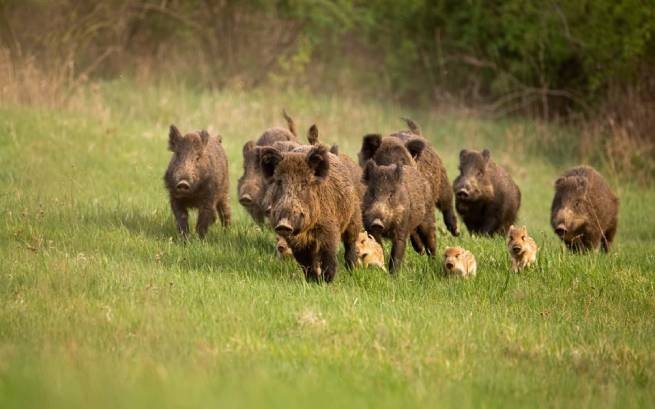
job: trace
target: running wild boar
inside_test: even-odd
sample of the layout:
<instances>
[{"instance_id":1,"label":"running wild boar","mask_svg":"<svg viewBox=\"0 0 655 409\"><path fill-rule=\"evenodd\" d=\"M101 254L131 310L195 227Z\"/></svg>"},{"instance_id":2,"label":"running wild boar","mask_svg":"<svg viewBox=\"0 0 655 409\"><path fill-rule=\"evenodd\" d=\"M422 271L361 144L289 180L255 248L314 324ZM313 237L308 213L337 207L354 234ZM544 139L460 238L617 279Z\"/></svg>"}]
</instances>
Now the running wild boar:
<instances>
[{"instance_id":1,"label":"running wild boar","mask_svg":"<svg viewBox=\"0 0 655 409\"><path fill-rule=\"evenodd\" d=\"M445 225L452 235L457 236L459 232L457 221L453 207L453 196L446 170L438 154L429 142L423 137L419 126L411 120L405 119L410 130L397 132L385 137L378 134L368 134L363 139L362 146L358 156L360 166L364 167L370 158L378 165L387 165L396 164L410 166L415 165L428 184L432 202L442 213Z\"/></svg>"},{"instance_id":2,"label":"running wild boar","mask_svg":"<svg viewBox=\"0 0 655 409\"><path fill-rule=\"evenodd\" d=\"M432 199L429 185L425 179L414 166L393 165L377 165L373 160L369 160L364 171L363 179L367 187L362 203L363 215L365 227L380 243L382 237L389 239L393 242L389 262L389 270L392 274L400 268L405 251L407 239L411 236L417 252L422 252L424 247L429 255L434 255L436 250L436 230ZM417 243L421 243L420 248Z\"/></svg>"},{"instance_id":3,"label":"running wild boar","mask_svg":"<svg viewBox=\"0 0 655 409\"><path fill-rule=\"evenodd\" d=\"M555 232L570 250L578 251L597 250L600 246L604 252L608 252L617 230L619 201L602 176L594 168L587 166L579 166L569 170L555 181L555 194L551 209L551 224Z\"/></svg>"},{"instance_id":4,"label":"running wild boar","mask_svg":"<svg viewBox=\"0 0 655 409\"><path fill-rule=\"evenodd\" d=\"M171 208L176 219L178 230L185 239L189 235L188 208L198 208L198 218L196 230L200 238L205 236L210 225L215 221L217 212L223 225L227 227L230 223L230 210L228 196L228 165L226 156L219 137L212 137L204 130L193 133L189 133L183 136L175 125L171 125L169 133L169 149L173 154L164 177L165 184L169 192Z\"/></svg>"},{"instance_id":5,"label":"running wild boar","mask_svg":"<svg viewBox=\"0 0 655 409\"><path fill-rule=\"evenodd\" d=\"M248 141L243 147L242 153L243 157L243 164L244 174L239 178L237 188L238 190L239 202L248 212L256 223L263 223L265 219L265 208L263 202L265 190L265 185L258 156L257 147L270 146L277 142L292 142L297 144L297 139L295 125L286 112L282 112L287 122L289 130L282 128L272 128L267 130L259 137L257 141Z\"/></svg>"},{"instance_id":6,"label":"running wild boar","mask_svg":"<svg viewBox=\"0 0 655 409\"><path fill-rule=\"evenodd\" d=\"M347 268L352 268L357 262L356 244L357 236L362 229L361 212L355 186L345 165L322 144L311 148L306 152L281 152L273 147L261 147L260 158L262 171L271 182L269 195L270 207L269 219L277 234L285 238L295 258L302 268L307 280L331 282L337 270L337 261L336 256L339 240L343 242L345 250L345 260Z\"/></svg>"},{"instance_id":7,"label":"running wild boar","mask_svg":"<svg viewBox=\"0 0 655 409\"><path fill-rule=\"evenodd\" d=\"M460 174L454 181L453 188L456 198L456 208L470 233L483 235L506 234L510 226L516 221L521 199L521 194L519 189L508 173L491 159L489 150L485 149L481 152L463 149L460 153Z\"/></svg>"}]
</instances>

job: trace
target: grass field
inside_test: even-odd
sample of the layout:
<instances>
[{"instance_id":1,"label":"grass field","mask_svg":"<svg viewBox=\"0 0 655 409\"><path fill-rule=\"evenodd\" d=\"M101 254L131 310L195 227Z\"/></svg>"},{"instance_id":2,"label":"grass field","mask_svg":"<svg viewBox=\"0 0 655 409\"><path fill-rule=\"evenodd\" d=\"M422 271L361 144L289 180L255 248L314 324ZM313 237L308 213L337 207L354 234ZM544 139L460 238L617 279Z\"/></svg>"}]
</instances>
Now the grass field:
<instances>
[{"instance_id":1,"label":"grass field","mask_svg":"<svg viewBox=\"0 0 655 409\"><path fill-rule=\"evenodd\" d=\"M182 87L141 87L117 81L83 89L64 110L0 104L0 407L286 407L654 407L655 395L655 192L608 176L621 199L619 234L612 254L571 255L564 252L548 225L554 178L572 164L576 132L516 121L489 121L466 115L408 111L395 105L297 94L196 92ZM303 130L316 121L324 143L339 143L341 150L355 156L364 133L402 129L401 116L408 115L419 121L446 163L451 180L455 177L459 148L492 148L492 157L510 169L524 193L520 217L541 246L538 267L521 275L508 274L509 262L503 240L439 234L437 246L463 245L478 257L478 278L468 281L443 279L437 262L408 251L403 270L395 278L377 270L344 270L342 253L336 280L330 285L306 284L296 264L275 259L272 233L256 227L237 203L235 189L241 170L241 145L271 125L284 125L279 111L285 106ZM167 127L173 121L184 131L204 127L221 132L230 161L233 225L228 231L214 225L205 241L193 240L185 246L177 238L161 178L170 156L166 149Z\"/></svg>"}]
</instances>

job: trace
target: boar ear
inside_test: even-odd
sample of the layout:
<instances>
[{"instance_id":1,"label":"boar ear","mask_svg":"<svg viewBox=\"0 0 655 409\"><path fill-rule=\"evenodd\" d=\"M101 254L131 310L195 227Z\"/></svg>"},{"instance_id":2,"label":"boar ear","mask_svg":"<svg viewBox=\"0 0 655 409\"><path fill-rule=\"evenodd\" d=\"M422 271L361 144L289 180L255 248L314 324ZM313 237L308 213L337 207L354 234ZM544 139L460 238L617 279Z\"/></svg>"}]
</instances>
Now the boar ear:
<instances>
[{"instance_id":1,"label":"boar ear","mask_svg":"<svg viewBox=\"0 0 655 409\"><path fill-rule=\"evenodd\" d=\"M288 114L285 108L282 113L285 120L286 120L289 131L296 137L298 136L294 121L293 120Z\"/></svg>"},{"instance_id":2,"label":"boar ear","mask_svg":"<svg viewBox=\"0 0 655 409\"><path fill-rule=\"evenodd\" d=\"M382 137L380 134L369 134L363 137L362 146L358 156L359 156L360 166L363 166L368 160L372 158L380 146Z\"/></svg>"},{"instance_id":3,"label":"boar ear","mask_svg":"<svg viewBox=\"0 0 655 409\"><path fill-rule=\"evenodd\" d=\"M406 142L405 147L407 148L411 155L415 160L419 158L421 154L426 147L426 143L422 140L418 138L415 138L410 140Z\"/></svg>"},{"instance_id":4,"label":"boar ear","mask_svg":"<svg viewBox=\"0 0 655 409\"><path fill-rule=\"evenodd\" d=\"M318 144L319 140L318 128L314 123L309 129L307 134L307 138L310 145L314 145Z\"/></svg>"},{"instance_id":5,"label":"boar ear","mask_svg":"<svg viewBox=\"0 0 655 409\"><path fill-rule=\"evenodd\" d=\"M363 174L362 175L362 183L367 184L370 179L372 174L377 167L377 164L371 159L369 159L366 163Z\"/></svg>"},{"instance_id":6,"label":"boar ear","mask_svg":"<svg viewBox=\"0 0 655 409\"><path fill-rule=\"evenodd\" d=\"M515 227L512 223L512 226L511 224L508 230L508 237L511 233L515 228Z\"/></svg>"},{"instance_id":7,"label":"boar ear","mask_svg":"<svg viewBox=\"0 0 655 409\"><path fill-rule=\"evenodd\" d=\"M469 151L466 149L462 149L459 154L459 155L460 163L468 153Z\"/></svg>"},{"instance_id":8,"label":"boar ear","mask_svg":"<svg viewBox=\"0 0 655 409\"><path fill-rule=\"evenodd\" d=\"M309 151L306 157L307 162L309 166L314 172L314 176L320 181L327 177L329 170L330 165L327 147L323 145L318 145Z\"/></svg>"},{"instance_id":9,"label":"boar ear","mask_svg":"<svg viewBox=\"0 0 655 409\"><path fill-rule=\"evenodd\" d=\"M273 175L276 167L282 159L282 154L275 148L268 146L257 148L261 168L266 179L270 179Z\"/></svg>"},{"instance_id":10,"label":"boar ear","mask_svg":"<svg viewBox=\"0 0 655 409\"><path fill-rule=\"evenodd\" d=\"M331 153L338 156L339 154L339 148L337 144L333 144L330 148L330 153Z\"/></svg>"},{"instance_id":11,"label":"boar ear","mask_svg":"<svg viewBox=\"0 0 655 409\"><path fill-rule=\"evenodd\" d=\"M169 150L174 151L176 143L183 137L177 127L173 124L170 126L169 133L169 145L168 143Z\"/></svg>"},{"instance_id":12,"label":"boar ear","mask_svg":"<svg viewBox=\"0 0 655 409\"><path fill-rule=\"evenodd\" d=\"M243 156L245 157L247 153L248 153L254 149L255 147L255 142L251 140L247 142L246 142L243 147L242 150Z\"/></svg>"},{"instance_id":13,"label":"boar ear","mask_svg":"<svg viewBox=\"0 0 655 409\"><path fill-rule=\"evenodd\" d=\"M203 146L206 146L209 140L209 133L205 130L204 129L199 131L199 135L201 139Z\"/></svg>"},{"instance_id":14,"label":"boar ear","mask_svg":"<svg viewBox=\"0 0 655 409\"><path fill-rule=\"evenodd\" d=\"M490 157L490 153L489 149L484 149L481 153L483 158L486 164L489 161Z\"/></svg>"},{"instance_id":15,"label":"boar ear","mask_svg":"<svg viewBox=\"0 0 655 409\"><path fill-rule=\"evenodd\" d=\"M411 132L416 135L422 135L422 132L420 126L415 122L411 119L407 118L402 118L406 123Z\"/></svg>"},{"instance_id":16,"label":"boar ear","mask_svg":"<svg viewBox=\"0 0 655 409\"><path fill-rule=\"evenodd\" d=\"M565 177L559 177L555 182L554 186L557 188L558 187L565 182Z\"/></svg>"}]
</instances>

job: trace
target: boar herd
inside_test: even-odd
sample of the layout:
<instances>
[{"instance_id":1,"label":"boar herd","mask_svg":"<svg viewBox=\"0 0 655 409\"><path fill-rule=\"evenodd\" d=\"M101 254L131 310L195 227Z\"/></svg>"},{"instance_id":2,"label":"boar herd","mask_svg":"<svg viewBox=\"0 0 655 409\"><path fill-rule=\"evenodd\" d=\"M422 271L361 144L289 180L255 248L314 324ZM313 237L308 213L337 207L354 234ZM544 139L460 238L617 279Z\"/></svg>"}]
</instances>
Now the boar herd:
<instances>
[{"instance_id":1,"label":"boar herd","mask_svg":"<svg viewBox=\"0 0 655 409\"><path fill-rule=\"evenodd\" d=\"M336 145L328 146L321 143L317 126L313 125L307 133L307 145L300 142L294 120L284 111L287 128L269 128L255 141L249 141L243 147L243 174L237 182L238 200L255 222L261 225L270 225L277 235L276 248L280 256L292 255L301 267L308 281L332 281L336 273L339 241L343 243L346 268L350 269L357 265L384 267L383 238L392 242L388 268L390 274L400 269L408 239L417 253L433 257L437 254L435 207L442 213L445 226L454 237L459 235L457 212L471 234L484 236L505 235L514 272L529 267L536 262L537 244L528 234L527 227L514 227L521 202L521 191L509 173L492 159L490 151L462 150L459 155L459 174L451 185L441 158L413 120L405 119L407 129L386 135L370 134L363 137L357 163L340 151ZM211 136L204 130L183 134L171 124L168 145L173 154L164 178L179 233L186 239L189 235L188 209L198 209L197 235L203 238L218 216L223 226L230 225L230 210L228 200L228 163L220 136ZM571 251L609 250L617 229L618 199L600 174L589 166L580 166L569 170L556 180L551 212L551 224L556 234ZM475 277L477 266L473 253L458 247L447 247L443 260L444 272L463 277Z\"/></svg>"}]
</instances>

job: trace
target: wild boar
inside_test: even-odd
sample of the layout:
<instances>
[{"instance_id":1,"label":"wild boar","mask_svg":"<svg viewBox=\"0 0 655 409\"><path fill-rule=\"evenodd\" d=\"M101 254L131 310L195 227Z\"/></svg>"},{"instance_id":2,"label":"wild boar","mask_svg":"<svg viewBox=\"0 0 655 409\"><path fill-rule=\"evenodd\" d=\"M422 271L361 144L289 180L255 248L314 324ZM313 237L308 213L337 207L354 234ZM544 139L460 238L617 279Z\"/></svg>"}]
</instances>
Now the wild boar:
<instances>
[{"instance_id":1,"label":"wild boar","mask_svg":"<svg viewBox=\"0 0 655 409\"><path fill-rule=\"evenodd\" d=\"M523 269L531 266L536 263L536 259L538 247L533 238L529 236L526 226L518 227L511 225L508 232L507 239L507 246L512 262L512 269L514 272L518 272Z\"/></svg>"},{"instance_id":2,"label":"wild boar","mask_svg":"<svg viewBox=\"0 0 655 409\"><path fill-rule=\"evenodd\" d=\"M364 170L363 179L367 188L362 203L363 215L365 227L380 243L382 237L392 240L392 246L389 264L389 270L392 274L400 268L404 255L407 239L412 235L416 236L425 247L428 255L434 255L436 250L436 230L432 199L428 182L414 166L405 166L396 164L388 165L377 165L373 160L369 160Z\"/></svg>"},{"instance_id":3,"label":"wild boar","mask_svg":"<svg viewBox=\"0 0 655 409\"><path fill-rule=\"evenodd\" d=\"M411 131L400 131L384 137L378 134L370 134L365 136L358 156L360 166L364 166L369 159L374 160L376 164L381 165L396 164L410 166L415 165L419 171L428 182L433 203L442 213L444 222L451 235L457 236L459 232L457 221L453 207L453 196L446 170L441 159L433 147L422 135L419 126L411 120L405 119Z\"/></svg>"},{"instance_id":4,"label":"wild boar","mask_svg":"<svg viewBox=\"0 0 655 409\"><path fill-rule=\"evenodd\" d=\"M272 128L265 131L256 142L252 141L248 141L243 147L242 153L243 157L243 164L244 174L239 178L237 188L238 190L239 202L248 212L256 223L263 223L265 219L265 208L262 202L265 190L264 182L256 147L266 146L270 146L277 142L282 141L298 143L296 134L295 125L286 112L282 112L288 124L289 130L281 128Z\"/></svg>"},{"instance_id":5,"label":"wild boar","mask_svg":"<svg viewBox=\"0 0 655 409\"><path fill-rule=\"evenodd\" d=\"M520 205L521 195L519 188L508 173L491 159L489 150L485 148L482 152L467 150L462 150L459 155L460 163L459 168L460 174L454 181L453 188L456 198L456 208L470 233L483 235L506 234L510 226L515 222Z\"/></svg>"},{"instance_id":6,"label":"wild boar","mask_svg":"<svg viewBox=\"0 0 655 409\"><path fill-rule=\"evenodd\" d=\"M443 265L446 275L455 276L463 278L471 278L476 276L477 270L477 263L473 254L469 251L460 247L448 247L445 249Z\"/></svg>"},{"instance_id":7,"label":"wild boar","mask_svg":"<svg viewBox=\"0 0 655 409\"><path fill-rule=\"evenodd\" d=\"M555 193L551 209L551 224L556 233L569 249L576 251L595 250L601 247L603 251L608 252L617 231L618 219L619 199L611 190L604 178L594 169L588 166L579 166L566 171L555 183Z\"/></svg>"},{"instance_id":8,"label":"wild boar","mask_svg":"<svg viewBox=\"0 0 655 409\"><path fill-rule=\"evenodd\" d=\"M361 212L355 186L345 165L323 145L313 147L306 152L281 152L273 147L262 147L260 153L260 165L265 177L271 181L269 194L270 207L270 220L277 234L285 238L295 258L302 268L307 280L332 282L337 270L336 256L339 240L344 243L346 267L350 269L357 263L356 244L357 236L362 229Z\"/></svg>"},{"instance_id":9,"label":"wild boar","mask_svg":"<svg viewBox=\"0 0 655 409\"><path fill-rule=\"evenodd\" d=\"M175 125L170 125L168 147L173 153L163 180L169 192L171 207L176 220L178 230L185 239L189 235L188 208L198 208L198 218L196 230L200 238L205 236L210 225L215 221L217 211L223 226L229 226L231 214L229 205L228 194L229 183L227 158L219 137L211 137L205 130L187 134L183 136Z\"/></svg>"}]
</instances>

